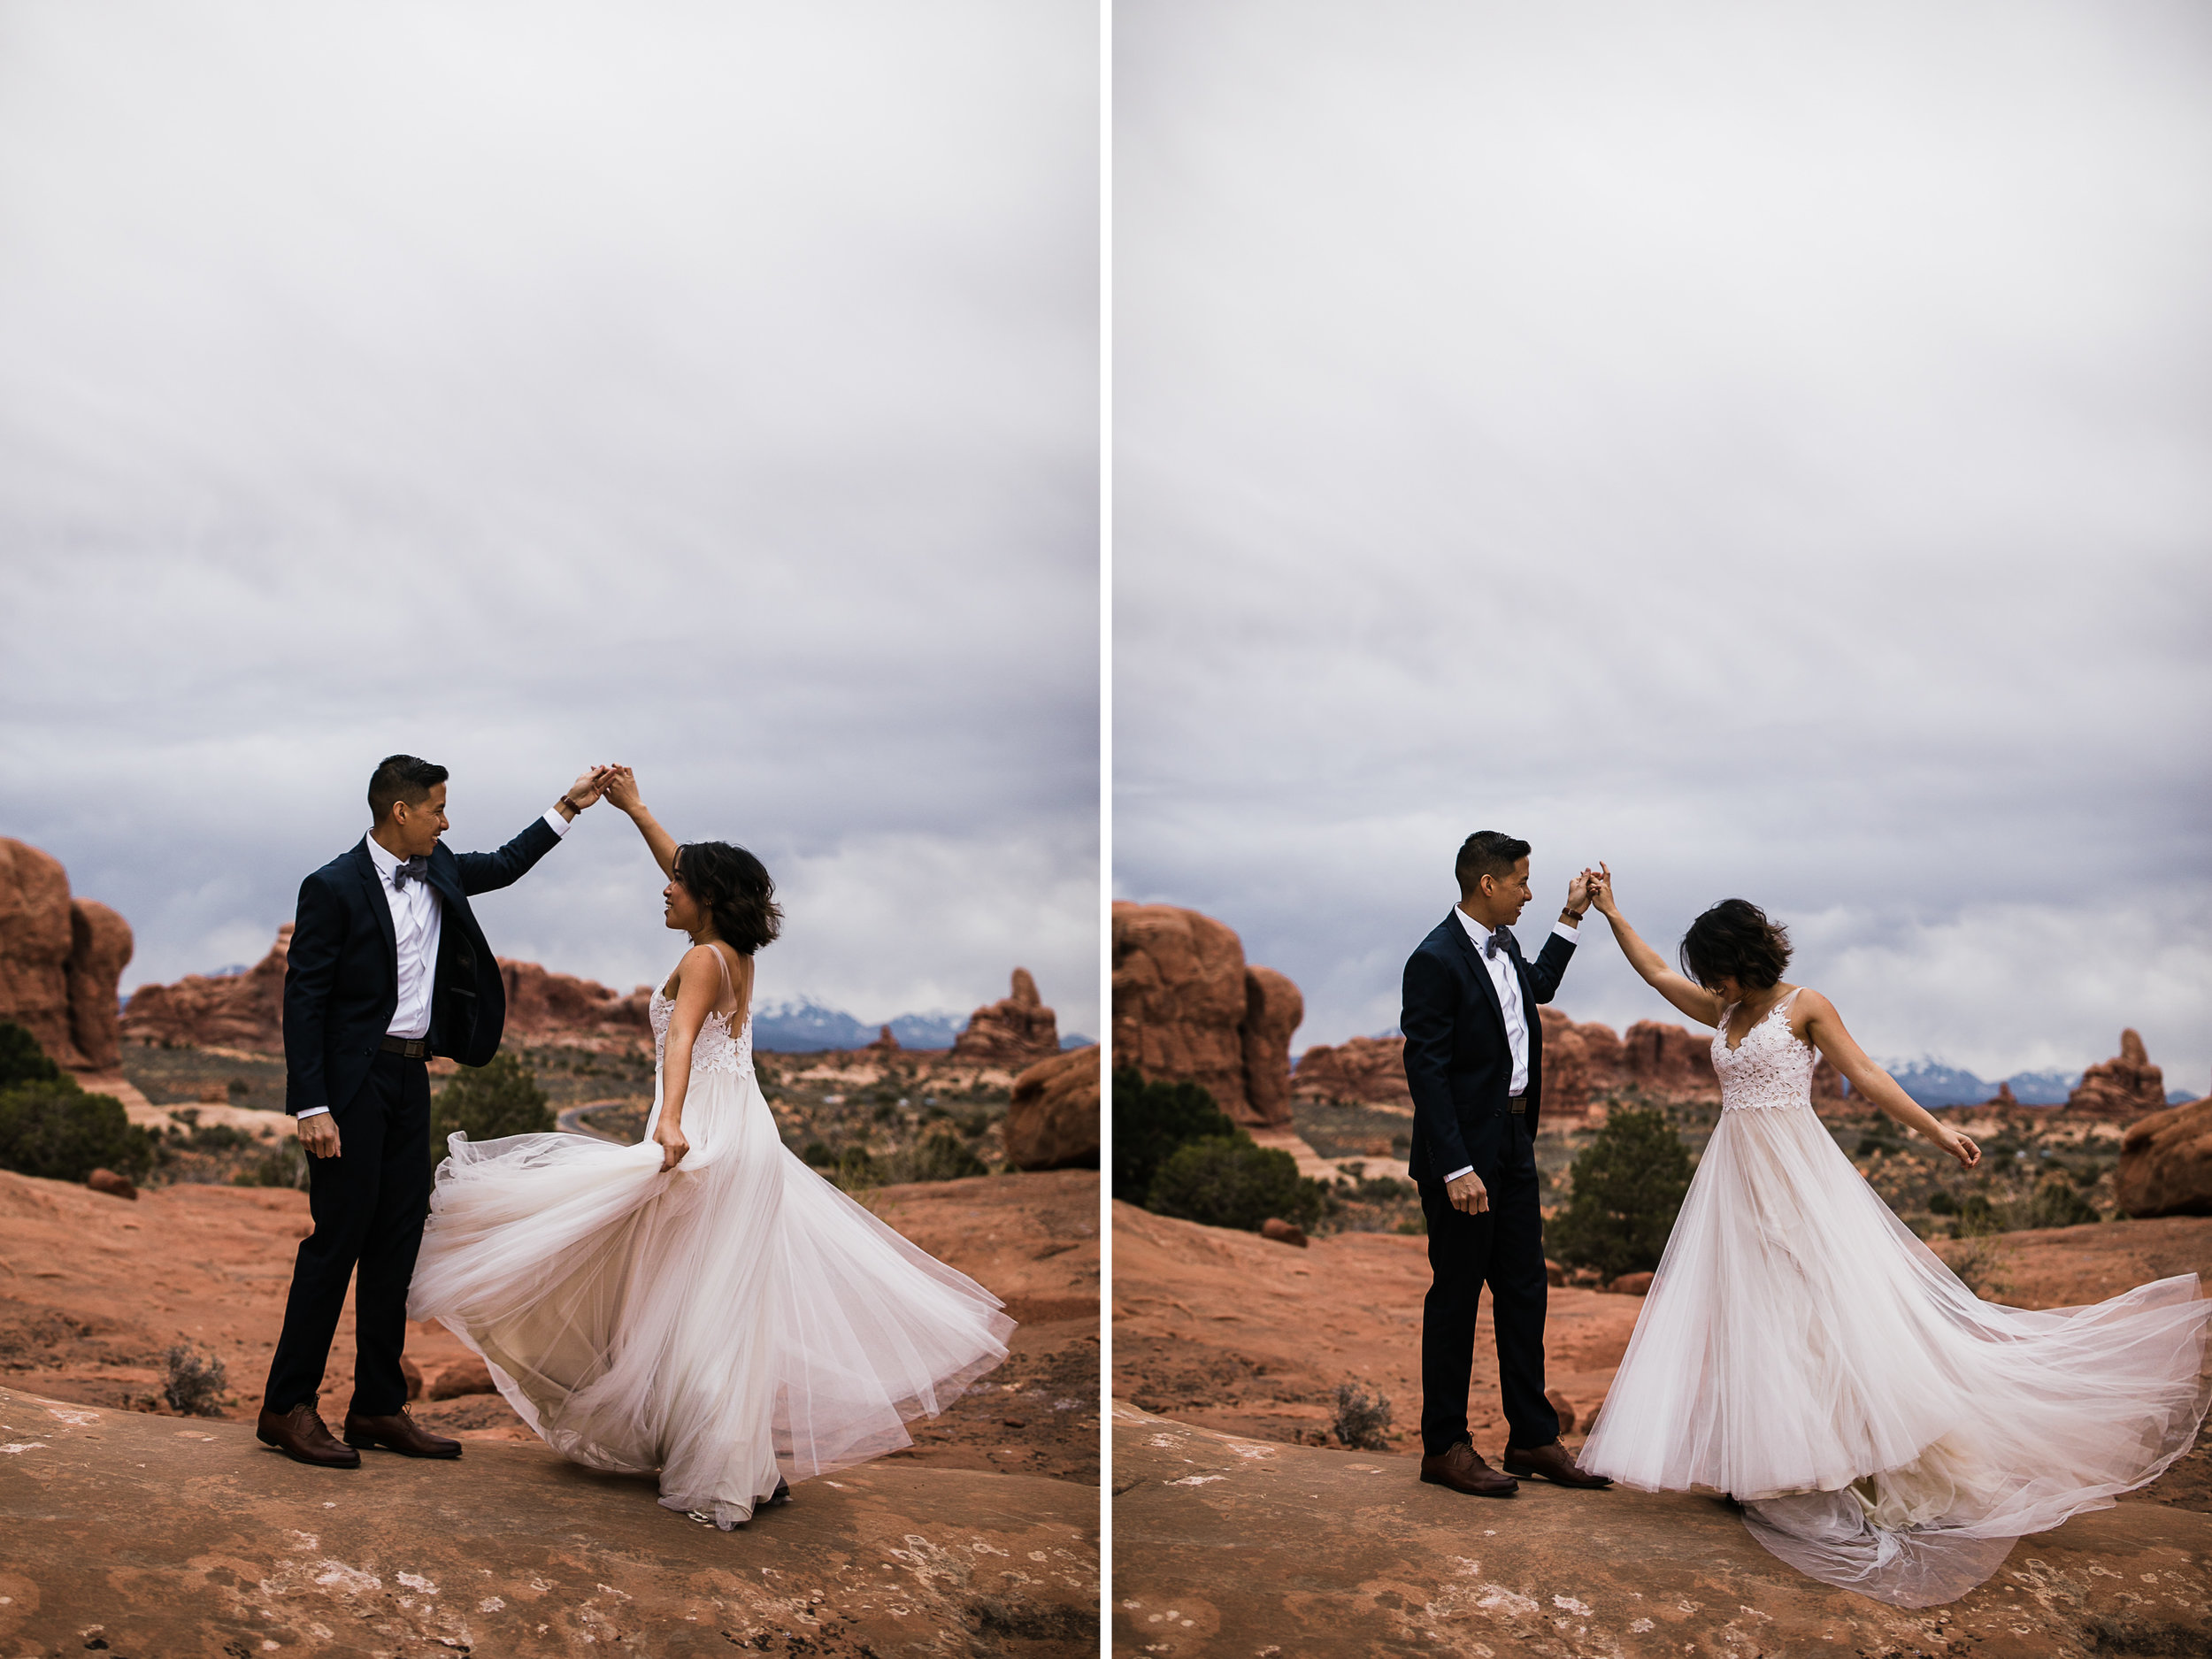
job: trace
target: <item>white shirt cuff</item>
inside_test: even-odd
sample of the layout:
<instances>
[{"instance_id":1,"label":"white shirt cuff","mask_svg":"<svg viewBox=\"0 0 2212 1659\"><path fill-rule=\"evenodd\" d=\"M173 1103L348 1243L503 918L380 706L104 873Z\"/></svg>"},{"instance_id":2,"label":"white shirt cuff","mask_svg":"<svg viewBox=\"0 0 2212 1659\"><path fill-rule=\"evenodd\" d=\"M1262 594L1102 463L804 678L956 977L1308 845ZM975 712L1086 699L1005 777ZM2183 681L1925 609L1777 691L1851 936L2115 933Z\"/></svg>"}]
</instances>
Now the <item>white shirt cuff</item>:
<instances>
[{"instance_id":1,"label":"white shirt cuff","mask_svg":"<svg viewBox=\"0 0 2212 1659\"><path fill-rule=\"evenodd\" d=\"M1578 930L1576 925L1561 920L1555 923L1553 932L1571 943L1578 942Z\"/></svg>"},{"instance_id":2,"label":"white shirt cuff","mask_svg":"<svg viewBox=\"0 0 2212 1659\"><path fill-rule=\"evenodd\" d=\"M572 820L564 818L557 808L549 808L543 817L557 835L565 838L572 826Z\"/></svg>"},{"instance_id":3,"label":"white shirt cuff","mask_svg":"<svg viewBox=\"0 0 2212 1659\"><path fill-rule=\"evenodd\" d=\"M326 1105L301 1110L296 1116L298 1120L302 1121L317 1115L326 1115L330 1111Z\"/></svg>"},{"instance_id":4,"label":"white shirt cuff","mask_svg":"<svg viewBox=\"0 0 2212 1659\"><path fill-rule=\"evenodd\" d=\"M1472 1172L1473 1165L1468 1165L1448 1175L1445 1179L1448 1184Z\"/></svg>"}]
</instances>

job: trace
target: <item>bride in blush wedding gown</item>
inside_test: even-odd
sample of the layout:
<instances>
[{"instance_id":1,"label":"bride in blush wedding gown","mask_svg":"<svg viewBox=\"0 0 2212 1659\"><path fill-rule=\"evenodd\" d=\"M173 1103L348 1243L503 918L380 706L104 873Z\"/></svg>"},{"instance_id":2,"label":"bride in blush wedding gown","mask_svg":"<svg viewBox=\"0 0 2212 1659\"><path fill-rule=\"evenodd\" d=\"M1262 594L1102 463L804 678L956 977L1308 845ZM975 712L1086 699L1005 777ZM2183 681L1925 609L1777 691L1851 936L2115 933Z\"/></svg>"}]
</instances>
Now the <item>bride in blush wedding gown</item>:
<instances>
[{"instance_id":1,"label":"bride in blush wedding gown","mask_svg":"<svg viewBox=\"0 0 2212 1659\"><path fill-rule=\"evenodd\" d=\"M1685 1199L1615 1380L1578 1460L1582 1467L1640 1489L1714 1488L1741 1502L1747 1528L1769 1551L1814 1578L1904 1608L1955 1601L1995 1571L2018 1537L2047 1530L2154 1478L2191 1446L2206 1410L2207 1302L2193 1273L2162 1279L2093 1306L2032 1311L1981 1302L1889 1210L1842 1153L1813 1110L1809 1087L1817 1048L1866 1100L1973 1169L1980 1149L1915 1103L1852 1040L1827 998L1783 981L1787 933L1745 900L1726 900L1696 918L1681 948L1687 977L1673 972L1619 914L1606 872L1595 902L1636 971L1678 1010L1716 1029L1712 1049L1724 1108Z\"/></svg>"},{"instance_id":2,"label":"bride in blush wedding gown","mask_svg":"<svg viewBox=\"0 0 2212 1659\"><path fill-rule=\"evenodd\" d=\"M1004 1358L1013 1323L988 1291L921 1251L787 1150L753 1072L750 1017L755 950L776 937L780 918L766 871L745 850L714 841L678 846L644 808L627 768L618 771L605 795L634 820L667 877L665 921L695 941L649 1008L657 1055L657 1094L643 1141L627 1147L570 1133L526 1134L474 1143L457 1133L440 1168L409 1299L410 1317L438 1319L484 1358L501 1393L549 1446L595 1469L659 1476L661 1504L728 1529L748 1519L757 1504L787 1500L787 1485L910 1445L906 1422L934 1412Z\"/></svg>"}]
</instances>

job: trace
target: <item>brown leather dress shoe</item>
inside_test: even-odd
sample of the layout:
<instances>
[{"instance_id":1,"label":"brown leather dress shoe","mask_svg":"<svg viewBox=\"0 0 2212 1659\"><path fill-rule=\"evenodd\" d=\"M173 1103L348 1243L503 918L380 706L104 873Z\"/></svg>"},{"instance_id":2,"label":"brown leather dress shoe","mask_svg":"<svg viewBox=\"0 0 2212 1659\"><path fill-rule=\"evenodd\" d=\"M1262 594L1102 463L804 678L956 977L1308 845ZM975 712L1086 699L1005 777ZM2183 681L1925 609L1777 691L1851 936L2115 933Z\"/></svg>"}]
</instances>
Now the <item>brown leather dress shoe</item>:
<instances>
[{"instance_id":1,"label":"brown leather dress shoe","mask_svg":"<svg viewBox=\"0 0 2212 1659\"><path fill-rule=\"evenodd\" d=\"M459 1440L433 1434L413 1423L404 1409L393 1415L368 1417L348 1412L342 1435L347 1446L364 1448L380 1448L411 1456L435 1458L458 1458L463 1449Z\"/></svg>"},{"instance_id":2,"label":"brown leather dress shoe","mask_svg":"<svg viewBox=\"0 0 2212 1659\"><path fill-rule=\"evenodd\" d=\"M1439 1485L1463 1494L1491 1497L1509 1497L1517 1491L1517 1483L1509 1476L1490 1468L1473 1448L1470 1440L1460 1440L1442 1454L1425 1455L1421 1463L1419 1478L1423 1483Z\"/></svg>"},{"instance_id":3,"label":"brown leather dress shoe","mask_svg":"<svg viewBox=\"0 0 2212 1659\"><path fill-rule=\"evenodd\" d=\"M257 1439L296 1461L316 1466L351 1469L360 1466L359 1453L331 1435L312 1402L303 1403L282 1414L265 1409L260 1411L257 1429Z\"/></svg>"},{"instance_id":4,"label":"brown leather dress shoe","mask_svg":"<svg viewBox=\"0 0 2212 1659\"><path fill-rule=\"evenodd\" d=\"M1503 1459L1504 1468L1511 1474L1525 1478L1540 1478L1564 1486L1583 1489L1609 1488L1611 1479L1583 1471L1558 1440L1536 1448L1508 1448Z\"/></svg>"}]
</instances>

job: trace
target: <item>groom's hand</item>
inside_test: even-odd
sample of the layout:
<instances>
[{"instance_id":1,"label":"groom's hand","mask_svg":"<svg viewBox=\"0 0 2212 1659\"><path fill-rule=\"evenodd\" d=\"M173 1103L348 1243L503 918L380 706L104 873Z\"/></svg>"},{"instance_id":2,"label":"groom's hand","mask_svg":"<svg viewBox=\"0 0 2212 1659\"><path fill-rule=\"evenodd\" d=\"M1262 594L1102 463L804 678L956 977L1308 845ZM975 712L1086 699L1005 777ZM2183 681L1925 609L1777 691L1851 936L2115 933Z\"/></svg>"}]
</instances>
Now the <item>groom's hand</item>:
<instances>
[{"instance_id":1,"label":"groom's hand","mask_svg":"<svg viewBox=\"0 0 2212 1659\"><path fill-rule=\"evenodd\" d=\"M1571 881L1565 909L1572 919L1578 920L1589 907L1594 898L1596 884L1594 872L1586 868Z\"/></svg>"},{"instance_id":2,"label":"groom's hand","mask_svg":"<svg viewBox=\"0 0 2212 1659\"><path fill-rule=\"evenodd\" d=\"M565 817L571 819L598 799L614 769L611 764L595 764L587 769L569 788L557 804Z\"/></svg>"},{"instance_id":3,"label":"groom's hand","mask_svg":"<svg viewBox=\"0 0 2212 1659\"><path fill-rule=\"evenodd\" d=\"M299 1121L297 1127L298 1139L303 1148L309 1156L318 1158L338 1158L341 1155L341 1138L334 1116L327 1111Z\"/></svg>"},{"instance_id":4,"label":"groom's hand","mask_svg":"<svg viewBox=\"0 0 2212 1659\"><path fill-rule=\"evenodd\" d=\"M1478 1175L1471 1171L1448 1183L1447 1187L1448 1198L1454 1208L1471 1215L1485 1213L1489 1208L1486 1188Z\"/></svg>"}]
</instances>

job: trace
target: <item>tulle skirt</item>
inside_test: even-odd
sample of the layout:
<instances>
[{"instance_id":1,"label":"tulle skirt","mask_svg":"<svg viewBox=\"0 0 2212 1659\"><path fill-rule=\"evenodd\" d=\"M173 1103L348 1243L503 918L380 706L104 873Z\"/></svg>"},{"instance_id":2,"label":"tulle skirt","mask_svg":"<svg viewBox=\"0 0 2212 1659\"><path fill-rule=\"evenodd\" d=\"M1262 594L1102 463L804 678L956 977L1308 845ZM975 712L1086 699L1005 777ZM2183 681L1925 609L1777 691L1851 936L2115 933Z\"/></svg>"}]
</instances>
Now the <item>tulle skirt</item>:
<instances>
[{"instance_id":1,"label":"tulle skirt","mask_svg":"<svg viewBox=\"0 0 2212 1659\"><path fill-rule=\"evenodd\" d=\"M592 1468L659 1476L662 1504L733 1527L778 1484L827 1472L910 1444L906 1422L936 1413L968 1384L1004 1360L1012 1323L989 1292L913 1245L788 1153L751 1072L700 1069L690 1082L683 1118L691 1149L675 1171L661 1173L662 1149L649 1139L629 1147L560 1133L472 1142L457 1133L441 1165L410 1296L410 1317L440 1320L484 1358L503 1395L549 1446Z\"/></svg>"},{"instance_id":2,"label":"tulle skirt","mask_svg":"<svg viewBox=\"0 0 2212 1659\"><path fill-rule=\"evenodd\" d=\"M2016 1538L2049 1528L2153 1479L2190 1447L2206 1411L2207 1302L2193 1274L2158 1280L2096 1305L2036 1312L1982 1302L1883 1204L1809 1107L1725 1110L1694 1178L1613 1386L1578 1460L1583 1467L1643 1489L1714 1488L1744 1502L1747 1529L1770 1551L1813 1577L1904 1607L1955 1600L1995 1571Z\"/></svg>"}]
</instances>

